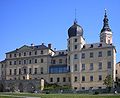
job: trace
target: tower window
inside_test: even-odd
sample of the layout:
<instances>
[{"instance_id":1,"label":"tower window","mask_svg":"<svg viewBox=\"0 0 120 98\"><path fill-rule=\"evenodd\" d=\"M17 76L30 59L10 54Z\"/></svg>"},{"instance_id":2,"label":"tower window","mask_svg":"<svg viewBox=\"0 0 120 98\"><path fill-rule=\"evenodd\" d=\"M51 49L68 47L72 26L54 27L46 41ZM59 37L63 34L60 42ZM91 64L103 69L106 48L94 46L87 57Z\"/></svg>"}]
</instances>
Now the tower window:
<instances>
[{"instance_id":1,"label":"tower window","mask_svg":"<svg viewBox=\"0 0 120 98\"><path fill-rule=\"evenodd\" d=\"M41 54L43 54L43 50L41 50Z\"/></svg>"},{"instance_id":2,"label":"tower window","mask_svg":"<svg viewBox=\"0 0 120 98\"><path fill-rule=\"evenodd\" d=\"M74 42L77 42L77 39L75 37Z\"/></svg>"},{"instance_id":3,"label":"tower window","mask_svg":"<svg viewBox=\"0 0 120 98\"><path fill-rule=\"evenodd\" d=\"M76 46L75 44L74 49L77 49L77 45Z\"/></svg>"},{"instance_id":4,"label":"tower window","mask_svg":"<svg viewBox=\"0 0 120 98\"><path fill-rule=\"evenodd\" d=\"M11 62L10 60L9 65L12 65L12 61Z\"/></svg>"},{"instance_id":5,"label":"tower window","mask_svg":"<svg viewBox=\"0 0 120 98\"><path fill-rule=\"evenodd\" d=\"M74 59L78 59L78 55L76 53L74 56Z\"/></svg>"},{"instance_id":6,"label":"tower window","mask_svg":"<svg viewBox=\"0 0 120 98\"><path fill-rule=\"evenodd\" d=\"M41 74L43 74L43 67L41 67Z\"/></svg>"}]
</instances>

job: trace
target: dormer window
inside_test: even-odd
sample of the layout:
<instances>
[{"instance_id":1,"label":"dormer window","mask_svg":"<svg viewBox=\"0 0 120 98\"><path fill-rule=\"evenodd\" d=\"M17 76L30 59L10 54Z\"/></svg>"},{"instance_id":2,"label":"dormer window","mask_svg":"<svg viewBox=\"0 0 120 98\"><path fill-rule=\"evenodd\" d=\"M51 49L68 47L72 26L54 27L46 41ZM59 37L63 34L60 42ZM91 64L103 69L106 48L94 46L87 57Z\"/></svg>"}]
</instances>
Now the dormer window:
<instances>
[{"instance_id":1,"label":"dormer window","mask_svg":"<svg viewBox=\"0 0 120 98\"><path fill-rule=\"evenodd\" d=\"M102 47L102 46L101 42L98 47Z\"/></svg>"},{"instance_id":2,"label":"dormer window","mask_svg":"<svg viewBox=\"0 0 120 98\"><path fill-rule=\"evenodd\" d=\"M85 49L85 45L83 45L83 49Z\"/></svg>"},{"instance_id":3,"label":"dormer window","mask_svg":"<svg viewBox=\"0 0 120 98\"><path fill-rule=\"evenodd\" d=\"M93 48L93 44L91 44L90 48Z\"/></svg>"}]
</instances>

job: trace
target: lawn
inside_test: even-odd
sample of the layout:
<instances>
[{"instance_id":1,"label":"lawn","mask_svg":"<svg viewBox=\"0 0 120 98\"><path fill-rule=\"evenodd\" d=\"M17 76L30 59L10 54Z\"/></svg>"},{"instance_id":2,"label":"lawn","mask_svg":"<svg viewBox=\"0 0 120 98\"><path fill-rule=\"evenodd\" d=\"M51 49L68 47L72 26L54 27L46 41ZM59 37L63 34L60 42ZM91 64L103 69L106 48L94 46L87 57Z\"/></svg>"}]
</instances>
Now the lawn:
<instances>
[{"instance_id":1,"label":"lawn","mask_svg":"<svg viewBox=\"0 0 120 98\"><path fill-rule=\"evenodd\" d=\"M101 95L103 94L98 95L94 95L82 94L36 94L22 93L0 93L0 98L29 98L27 97L32 98L120 98L120 95L116 94L118 95L111 94L107 94Z\"/></svg>"}]
</instances>

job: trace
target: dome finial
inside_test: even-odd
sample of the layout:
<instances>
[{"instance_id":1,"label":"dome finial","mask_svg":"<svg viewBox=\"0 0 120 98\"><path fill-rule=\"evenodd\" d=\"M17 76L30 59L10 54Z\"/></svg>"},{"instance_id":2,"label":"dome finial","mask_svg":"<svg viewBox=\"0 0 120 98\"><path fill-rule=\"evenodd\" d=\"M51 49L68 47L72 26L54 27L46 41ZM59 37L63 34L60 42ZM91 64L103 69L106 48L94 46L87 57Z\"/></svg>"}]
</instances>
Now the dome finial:
<instances>
[{"instance_id":1,"label":"dome finial","mask_svg":"<svg viewBox=\"0 0 120 98\"><path fill-rule=\"evenodd\" d=\"M75 10L75 17L74 24L78 23L77 22L76 15L76 7Z\"/></svg>"},{"instance_id":2,"label":"dome finial","mask_svg":"<svg viewBox=\"0 0 120 98\"><path fill-rule=\"evenodd\" d=\"M107 10L105 8L105 17L107 17Z\"/></svg>"}]
</instances>

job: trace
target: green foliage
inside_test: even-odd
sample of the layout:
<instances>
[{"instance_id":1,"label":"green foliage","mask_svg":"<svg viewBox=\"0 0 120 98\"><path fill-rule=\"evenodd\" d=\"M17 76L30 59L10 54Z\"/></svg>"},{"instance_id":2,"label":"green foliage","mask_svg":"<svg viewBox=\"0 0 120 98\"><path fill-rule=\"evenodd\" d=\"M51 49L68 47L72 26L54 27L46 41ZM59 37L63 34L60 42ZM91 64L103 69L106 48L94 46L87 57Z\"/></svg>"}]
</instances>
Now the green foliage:
<instances>
[{"instance_id":1,"label":"green foliage","mask_svg":"<svg viewBox=\"0 0 120 98\"><path fill-rule=\"evenodd\" d=\"M50 84L46 83L44 89L45 90L55 90L66 89L70 89L72 87L65 85L66 86L61 86L55 83L54 84Z\"/></svg>"},{"instance_id":2,"label":"green foliage","mask_svg":"<svg viewBox=\"0 0 120 98\"><path fill-rule=\"evenodd\" d=\"M108 92L110 92L113 85L113 79L111 75L110 75L106 76L106 77L104 81L104 85L106 85L108 89Z\"/></svg>"},{"instance_id":3,"label":"green foliage","mask_svg":"<svg viewBox=\"0 0 120 98\"><path fill-rule=\"evenodd\" d=\"M110 75L106 76L106 77L104 81L104 85L106 85L108 87L112 87L113 85L113 79L111 75Z\"/></svg>"}]
</instances>

